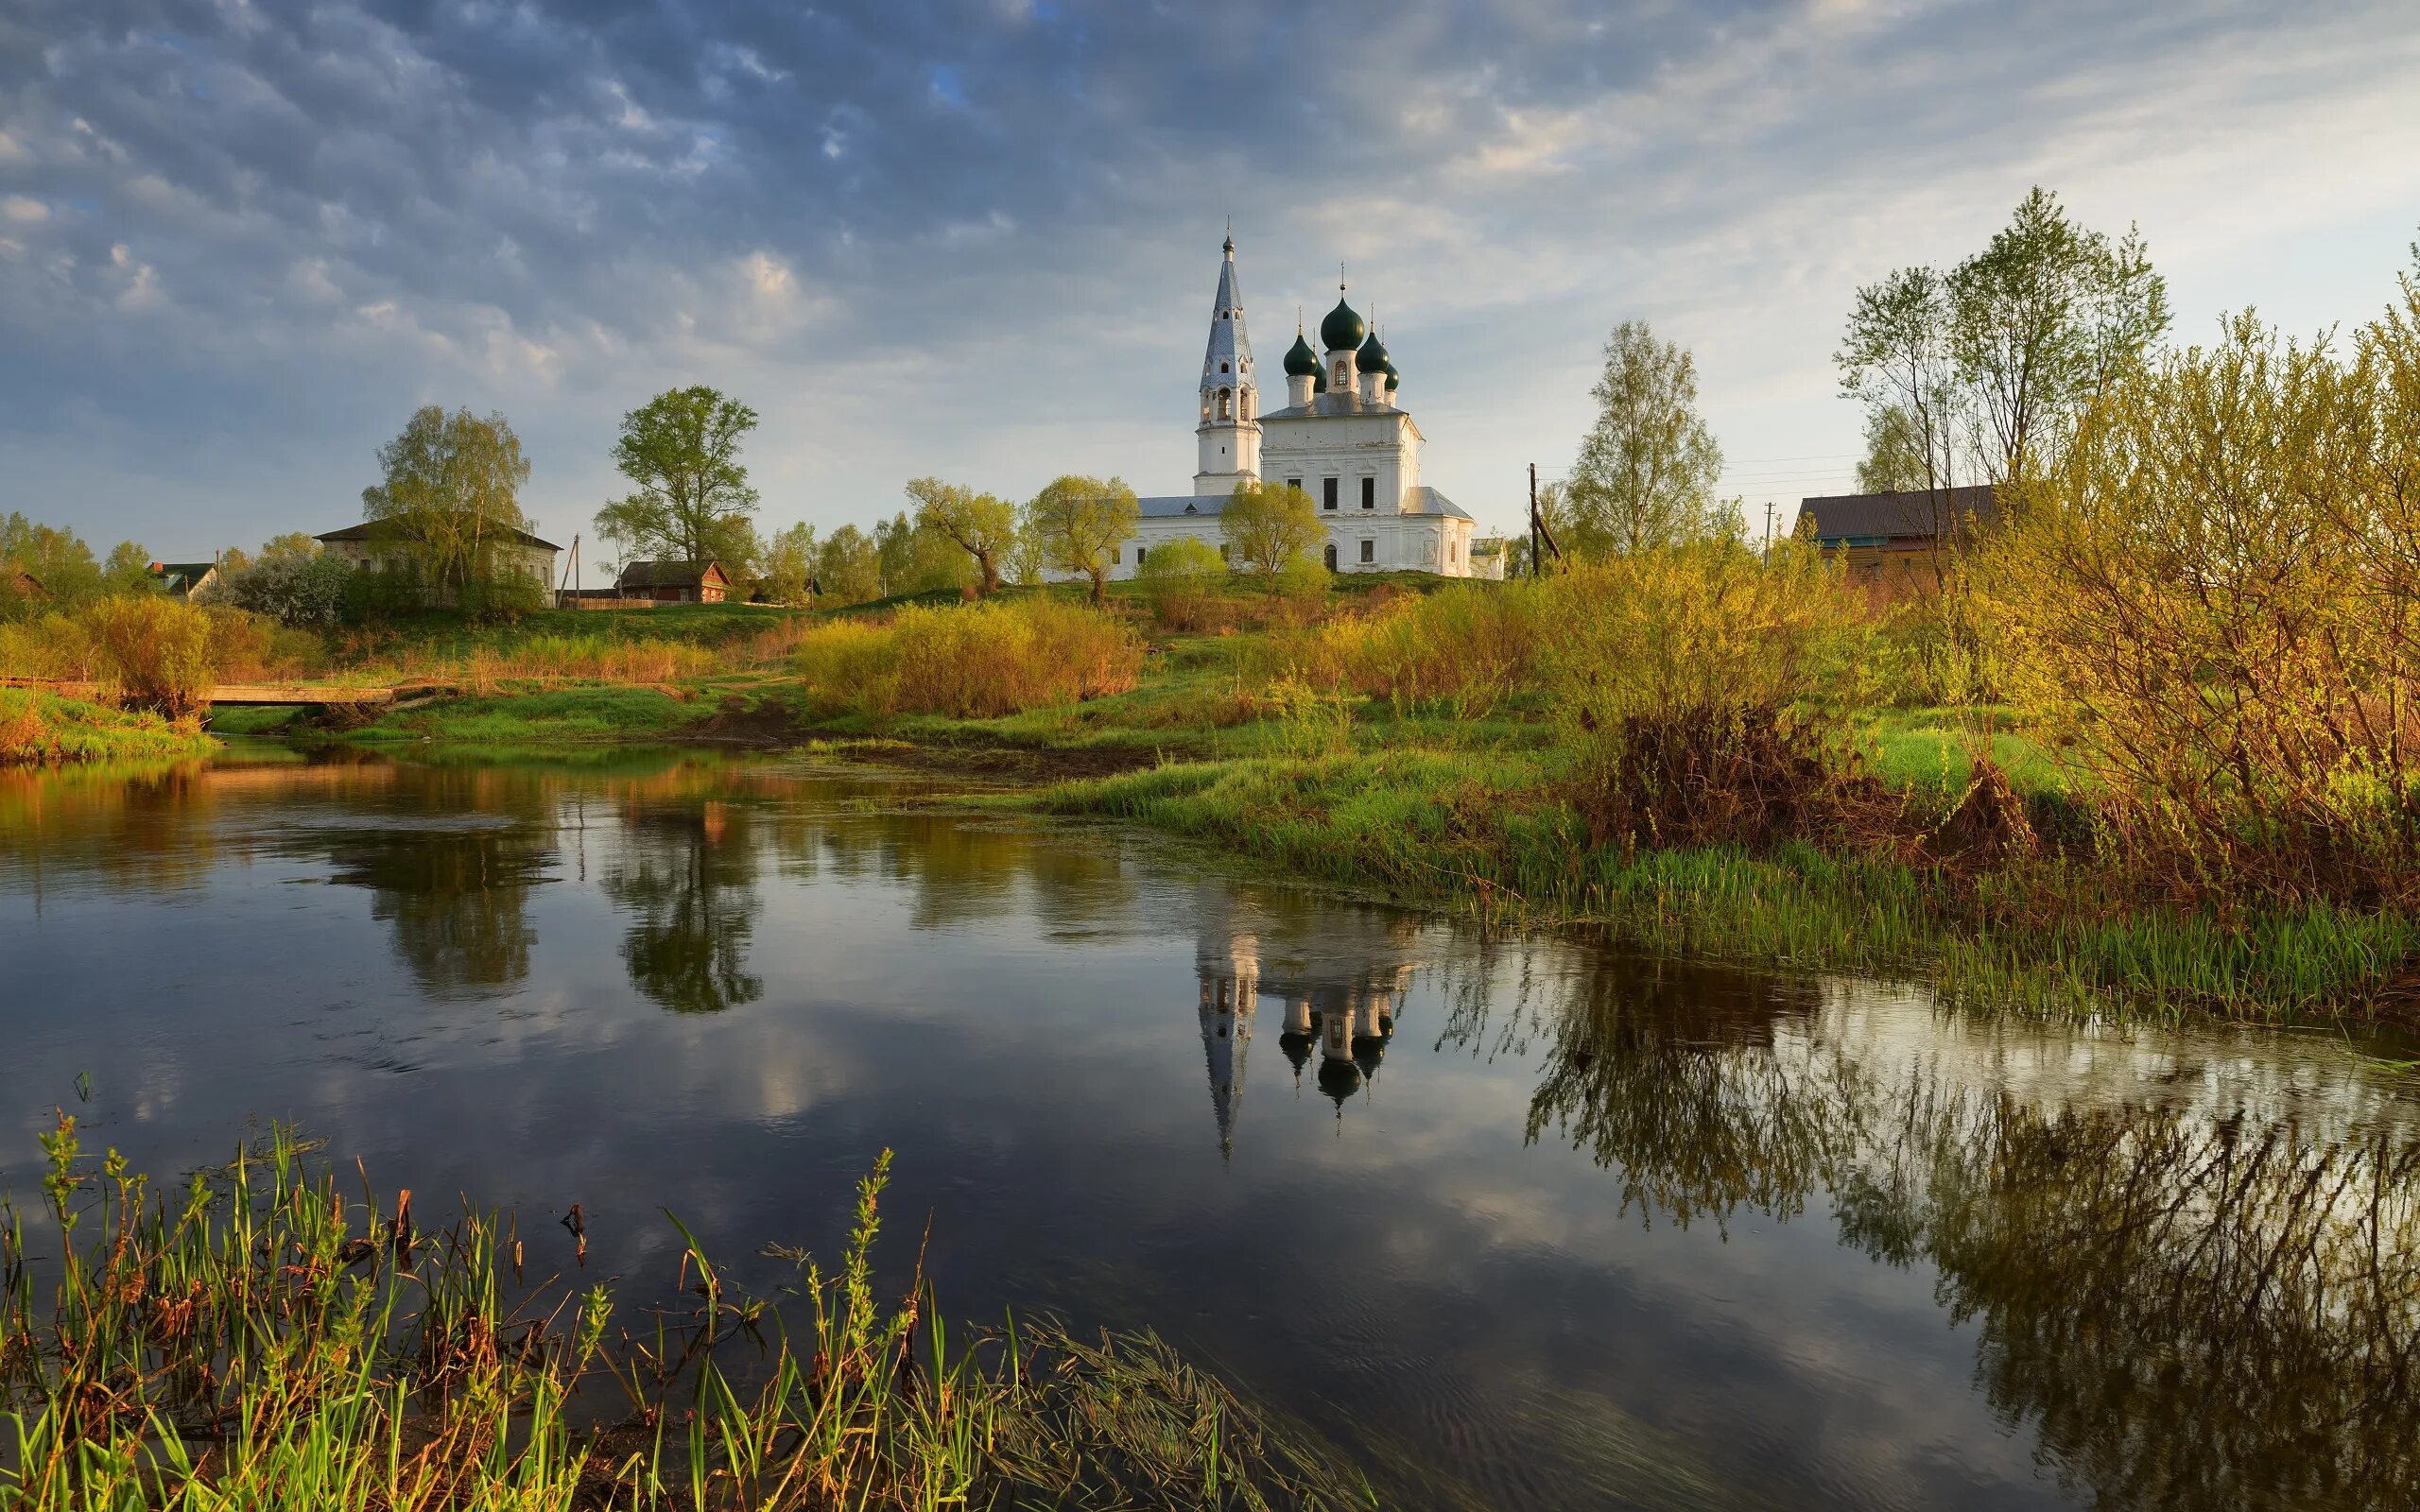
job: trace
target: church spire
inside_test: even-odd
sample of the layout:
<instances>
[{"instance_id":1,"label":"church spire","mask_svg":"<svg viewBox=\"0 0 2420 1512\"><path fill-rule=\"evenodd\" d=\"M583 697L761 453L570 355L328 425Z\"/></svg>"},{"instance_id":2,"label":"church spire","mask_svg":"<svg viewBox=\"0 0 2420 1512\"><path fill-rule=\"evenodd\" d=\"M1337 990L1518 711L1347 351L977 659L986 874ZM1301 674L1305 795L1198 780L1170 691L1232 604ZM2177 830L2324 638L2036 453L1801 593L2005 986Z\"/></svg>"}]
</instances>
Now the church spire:
<instances>
[{"instance_id":1,"label":"church spire","mask_svg":"<svg viewBox=\"0 0 2420 1512\"><path fill-rule=\"evenodd\" d=\"M1257 481L1260 434L1257 379L1248 335L1231 228L1222 243L1222 258L1200 387L1199 467L1196 475L1196 497L1225 496L1240 482Z\"/></svg>"}]
</instances>

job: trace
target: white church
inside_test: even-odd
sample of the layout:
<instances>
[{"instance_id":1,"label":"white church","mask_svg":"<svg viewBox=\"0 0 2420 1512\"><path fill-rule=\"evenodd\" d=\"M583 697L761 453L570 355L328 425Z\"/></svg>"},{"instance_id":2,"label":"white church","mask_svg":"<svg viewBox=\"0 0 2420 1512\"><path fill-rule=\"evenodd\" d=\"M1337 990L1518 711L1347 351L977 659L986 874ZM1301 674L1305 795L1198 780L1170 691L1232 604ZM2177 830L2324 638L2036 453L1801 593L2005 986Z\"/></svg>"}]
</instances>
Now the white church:
<instances>
[{"instance_id":1,"label":"white church","mask_svg":"<svg viewBox=\"0 0 2420 1512\"><path fill-rule=\"evenodd\" d=\"M1267 481L1298 487L1314 500L1326 532L1326 566L1340 572L1419 571L1452 576L1500 576L1501 555L1484 552L1473 567L1474 522L1469 514L1420 480L1422 432L1397 400L1399 376L1381 341L1343 297L1318 325L1322 352L1315 352L1300 330L1285 359L1287 406L1263 413L1231 236L1226 240L1199 387L1198 464L1191 494L1142 497L1136 533L1118 546L1113 576L1132 577L1152 547L1186 536L1220 545L1219 514L1238 484Z\"/></svg>"}]
</instances>

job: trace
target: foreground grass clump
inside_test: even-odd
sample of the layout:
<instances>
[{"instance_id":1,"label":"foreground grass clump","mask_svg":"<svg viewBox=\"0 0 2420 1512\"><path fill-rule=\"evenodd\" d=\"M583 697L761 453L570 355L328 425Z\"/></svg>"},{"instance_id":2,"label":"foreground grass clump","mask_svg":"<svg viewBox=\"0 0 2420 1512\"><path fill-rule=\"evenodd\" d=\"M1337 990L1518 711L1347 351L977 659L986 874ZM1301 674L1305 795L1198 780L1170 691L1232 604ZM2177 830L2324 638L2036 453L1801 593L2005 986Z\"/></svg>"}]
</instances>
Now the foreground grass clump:
<instances>
[{"instance_id":1,"label":"foreground grass clump","mask_svg":"<svg viewBox=\"0 0 2420 1512\"><path fill-rule=\"evenodd\" d=\"M1143 644L1131 627L1100 611L1050 597L1036 595L944 608L908 605L880 623L846 618L821 627L801 640L795 658L810 703L820 711L885 718L908 713L989 718L1132 689L1143 664Z\"/></svg>"},{"instance_id":2,"label":"foreground grass clump","mask_svg":"<svg viewBox=\"0 0 2420 1512\"><path fill-rule=\"evenodd\" d=\"M1393 751L1181 765L1050 787L1035 800L1047 812L1137 820L1307 877L1472 907L1501 922L1586 924L1645 950L1699 957L1932 978L1955 1000L2037 1011L2167 1015L2204 1010L2260 1019L2374 1007L2420 959L2420 919L2319 904L2247 915L2138 905L2094 868L2054 858L1977 871L1794 841L1756 851L1731 845L1651 849L1591 844L1586 820L1565 800L1558 753Z\"/></svg>"},{"instance_id":3,"label":"foreground grass clump","mask_svg":"<svg viewBox=\"0 0 2420 1512\"><path fill-rule=\"evenodd\" d=\"M861 1185L852 1242L833 1274L800 1256L803 1337L769 1304L742 1296L684 1228L675 1309L651 1309L622 1325L609 1286L523 1285L527 1248L510 1220L470 1213L436 1234L416 1228L407 1190L388 1203L354 1202L284 1134L216 1176L195 1175L172 1207L112 1152L97 1165L82 1157L73 1119L46 1137L45 1215L59 1232L61 1264L39 1299L22 1215L0 1207L0 1505L44 1509L723 1509L1003 1507L1332 1507L1374 1505L1368 1492L1147 1335L1086 1343L1047 1323L951 1339L920 1276L895 1307L876 1299L871 1263L888 1155Z\"/></svg>"},{"instance_id":4,"label":"foreground grass clump","mask_svg":"<svg viewBox=\"0 0 2420 1512\"><path fill-rule=\"evenodd\" d=\"M216 744L190 724L175 723L152 713L122 711L29 689L0 688L0 765L128 760L175 760L205 755Z\"/></svg>"}]
</instances>

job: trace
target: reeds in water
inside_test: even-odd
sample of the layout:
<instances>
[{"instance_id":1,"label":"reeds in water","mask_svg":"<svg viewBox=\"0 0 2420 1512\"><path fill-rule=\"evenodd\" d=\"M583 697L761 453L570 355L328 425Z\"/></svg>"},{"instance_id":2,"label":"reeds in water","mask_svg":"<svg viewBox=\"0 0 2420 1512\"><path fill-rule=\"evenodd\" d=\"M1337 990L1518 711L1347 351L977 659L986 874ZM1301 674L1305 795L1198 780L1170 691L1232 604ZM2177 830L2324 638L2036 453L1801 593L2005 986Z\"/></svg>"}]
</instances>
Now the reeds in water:
<instances>
[{"instance_id":1,"label":"reeds in water","mask_svg":"<svg viewBox=\"0 0 2420 1512\"><path fill-rule=\"evenodd\" d=\"M951 1337L920 1274L898 1304L878 1300L871 1268L888 1154L861 1185L848 1250L830 1275L801 1255L802 1335L768 1302L742 1295L684 1228L676 1307L650 1307L621 1323L610 1287L523 1282L526 1249L510 1218L472 1212L431 1233L416 1227L408 1194L354 1198L285 1131L216 1175L193 1177L173 1205L112 1152L97 1164L82 1155L73 1119L47 1135L43 1219L56 1231L60 1265L38 1297L25 1215L0 1204L0 1507L14 1509L718 1509L1007 1507L1328 1507L1374 1505L1366 1488L1147 1335L1083 1341L1046 1321Z\"/></svg>"}]
</instances>

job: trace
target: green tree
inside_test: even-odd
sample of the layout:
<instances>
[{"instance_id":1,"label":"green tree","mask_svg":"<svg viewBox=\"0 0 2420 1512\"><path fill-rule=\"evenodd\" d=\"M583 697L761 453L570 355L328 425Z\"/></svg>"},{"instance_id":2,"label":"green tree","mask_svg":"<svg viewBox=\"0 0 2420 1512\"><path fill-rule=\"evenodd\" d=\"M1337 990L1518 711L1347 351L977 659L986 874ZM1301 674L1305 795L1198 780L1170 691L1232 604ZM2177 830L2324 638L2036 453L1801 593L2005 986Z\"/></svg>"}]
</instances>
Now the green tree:
<instances>
[{"instance_id":1,"label":"green tree","mask_svg":"<svg viewBox=\"0 0 2420 1512\"><path fill-rule=\"evenodd\" d=\"M2017 207L2009 225L1948 276L1952 347L1980 419L1982 462L1996 482L2037 476L2054 457L2078 412L2120 371L2136 364L2170 323L2164 279L2152 269L2143 241L2133 228L2121 243L2075 225L2051 193L2036 186Z\"/></svg>"},{"instance_id":2,"label":"green tree","mask_svg":"<svg viewBox=\"0 0 2420 1512\"><path fill-rule=\"evenodd\" d=\"M1134 532L1140 507L1134 490L1118 478L1104 480L1069 473L1051 481L1032 501L1029 511L1031 524L1043 547L1045 563L1055 570L1085 576L1090 580L1092 601L1097 605L1103 601L1106 582L1121 542Z\"/></svg>"},{"instance_id":3,"label":"green tree","mask_svg":"<svg viewBox=\"0 0 2420 1512\"><path fill-rule=\"evenodd\" d=\"M383 480L363 491L364 516L417 561L427 580L446 593L494 576L494 555L511 544L524 521L516 497L530 470L518 439L501 413L479 419L464 408L450 414L432 404L416 411L401 434L377 452Z\"/></svg>"},{"instance_id":4,"label":"green tree","mask_svg":"<svg viewBox=\"0 0 2420 1512\"><path fill-rule=\"evenodd\" d=\"M1863 492L1922 491L1933 488L1935 473L1927 466L1927 441L1919 420L1908 407L1893 404L1869 409L1865 431L1866 453L1857 469L1857 488Z\"/></svg>"},{"instance_id":5,"label":"green tree","mask_svg":"<svg viewBox=\"0 0 2420 1512\"><path fill-rule=\"evenodd\" d=\"M883 565L877 542L854 524L841 525L820 542L816 548L814 576L821 602L838 606L866 602L883 595Z\"/></svg>"},{"instance_id":6,"label":"green tree","mask_svg":"<svg viewBox=\"0 0 2420 1512\"><path fill-rule=\"evenodd\" d=\"M72 606L88 601L102 593L103 574L89 546L72 531L35 523L13 511L0 523L0 574L12 585L17 573L25 573L42 586L40 597L21 596L11 592L0 597L0 613L24 611L39 605Z\"/></svg>"},{"instance_id":7,"label":"green tree","mask_svg":"<svg viewBox=\"0 0 2420 1512\"><path fill-rule=\"evenodd\" d=\"M1836 360L1841 371L1843 391L1866 404L1869 461L1879 455L1878 442L1890 446L1880 474L1906 489L1941 490L1956 486L1960 458L1971 438L1971 395L1961 375L1952 339L1952 312L1947 280L1931 268L1903 268L1858 291L1848 329ZM1861 469L1859 487L1869 491L1886 491L1866 481ZM1911 450L1916 468L1907 466Z\"/></svg>"},{"instance_id":8,"label":"green tree","mask_svg":"<svg viewBox=\"0 0 2420 1512\"><path fill-rule=\"evenodd\" d=\"M1599 415L1582 445L1568 486L1569 537L1561 541L1566 552L1630 553L1700 538L1715 525L1720 508L1714 491L1722 466L1720 447L1697 409L1697 380L1692 354L1673 344L1658 341L1644 321L1626 321L1616 327L1604 347L1604 371L1592 391Z\"/></svg>"},{"instance_id":9,"label":"green tree","mask_svg":"<svg viewBox=\"0 0 2420 1512\"><path fill-rule=\"evenodd\" d=\"M1278 588L1280 576L1297 558L1315 560L1324 534L1316 505L1305 490L1288 485L1238 483L1219 517L1220 531L1237 571L1253 571L1272 593Z\"/></svg>"},{"instance_id":10,"label":"green tree","mask_svg":"<svg viewBox=\"0 0 2420 1512\"><path fill-rule=\"evenodd\" d=\"M876 522L873 537L879 566L880 596L925 593L945 589L963 590L973 578L973 559L953 541L934 528L904 511L889 520Z\"/></svg>"},{"instance_id":11,"label":"green tree","mask_svg":"<svg viewBox=\"0 0 2420 1512\"><path fill-rule=\"evenodd\" d=\"M104 592L115 593L144 593L152 591L155 586L150 570L151 558L147 549L137 542L127 541L114 546L101 566Z\"/></svg>"},{"instance_id":12,"label":"green tree","mask_svg":"<svg viewBox=\"0 0 2420 1512\"><path fill-rule=\"evenodd\" d=\"M818 549L816 529L811 524L798 523L774 533L767 541L763 554L763 575L767 595L774 603L800 607L811 602L810 581L815 577Z\"/></svg>"},{"instance_id":13,"label":"green tree","mask_svg":"<svg viewBox=\"0 0 2420 1512\"><path fill-rule=\"evenodd\" d=\"M666 390L624 417L614 453L616 468L636 486L634 491L605 506L596 516L596 529L625 557L695 562L722 560L728 574L735 567L725 555L738 556L741 572L752 569L753 532L749 521L759 502L739 456L740 445L758 421L755 411L708 386Z\"/></svg>"},{"instance_id":14,"label":"green tree","mask_svg":"<svg viewBox=\"0 0 2420 1512\"><path fill-rule=\"evenodd\" d=\"M906 493L915 503L917 524L946 539L973 558L978 577L978 591L988 596L1001 586L1000 563L1015 545L1019 527L1013 507L994 495L929 477L919 477L906 484Z\"/></svg>"}]
</instances>

